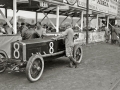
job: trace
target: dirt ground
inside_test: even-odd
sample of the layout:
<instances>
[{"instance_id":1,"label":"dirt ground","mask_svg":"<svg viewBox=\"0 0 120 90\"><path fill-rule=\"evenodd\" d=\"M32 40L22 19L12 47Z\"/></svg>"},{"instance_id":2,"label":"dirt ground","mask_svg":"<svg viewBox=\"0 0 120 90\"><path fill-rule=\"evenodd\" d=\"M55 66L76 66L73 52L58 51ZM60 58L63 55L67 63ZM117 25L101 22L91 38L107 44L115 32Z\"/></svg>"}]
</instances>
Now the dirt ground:
<instances>
[{"instance_id":1,"label":"dirt ground","mask_svg":"<svg viewBox=\"0 0 120 90\"><path fill-rule=\"evenodd\" d=\"M67 66L69 62L68 58L64 57L54 60L52 60L45 62L45 68L42 76L40 80L36 82L32 83L29 82L26 77L25 73L12 73L8 74L7 71L5 73L1 74L0 75L0 90L120 90L120 83L119 83L114 87L116 88L110 89L116 84L114 83L119 82L120 78L120 47L119 47L116 45L112 45L104 43L98 43L96 44L92 44L87 46L83 46L83 57L82 61L78 67L79 68L68 68Z\"/></svg>"}]
</instances>

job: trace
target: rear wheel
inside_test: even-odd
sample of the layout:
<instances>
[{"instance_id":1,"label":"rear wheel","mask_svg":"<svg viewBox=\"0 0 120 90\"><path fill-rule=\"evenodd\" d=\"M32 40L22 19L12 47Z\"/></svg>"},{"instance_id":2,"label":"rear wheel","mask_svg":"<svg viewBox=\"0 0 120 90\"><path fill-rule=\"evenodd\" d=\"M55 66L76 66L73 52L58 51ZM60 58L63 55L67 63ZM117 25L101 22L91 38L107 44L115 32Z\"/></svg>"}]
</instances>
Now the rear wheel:
<instances>
[{"instance_id":1,"label":"rear wheel","mask_svg":"<svg viewBox=\"0 0 120 90\"><path fill-rule=\"evenodd\" d=\"M81 46L78 44L74 46L73 55L74 59L78 62L76 63L80 63L82 59L83 53Z\"/></svg>"},{"instance_id":2,"label":"rear wheel","mask_svg":"<svg viewBox=\"0 0 120 90\"><path fill-rule=\"evenodd\" d=\"M40 56L42 55L35 55L31 56L31 57L28 62L27 64L26 71L27 78L30 82L34 82L38 80L39 80L42 75L44 68L44 62L42 57Z\"/></svg>"},{"instance_id":3,"label":"rear wheel","mask_svg":"<svg viewBox=\"0 0 120 90\"><path fill-rule=\"evenodd\" d=\"M6 65L6 59L8 59L8 57L5 51L0 51L0 73L3 73L6 69L7 68Z\"/></svg>"}]
</instances>

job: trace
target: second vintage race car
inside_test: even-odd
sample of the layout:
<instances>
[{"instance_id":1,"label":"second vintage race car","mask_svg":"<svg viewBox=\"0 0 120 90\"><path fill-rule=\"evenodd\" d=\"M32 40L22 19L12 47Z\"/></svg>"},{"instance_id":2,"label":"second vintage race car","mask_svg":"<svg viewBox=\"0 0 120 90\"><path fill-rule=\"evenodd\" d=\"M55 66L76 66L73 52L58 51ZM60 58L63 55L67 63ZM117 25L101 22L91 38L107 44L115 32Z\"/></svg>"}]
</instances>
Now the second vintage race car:
<instances>
[{"instance_id":1,"label":"second vintage race car","mask_svg":"<svg viewBox=\"0 0 120 90\"><path fill-rule=\"evenodd\" d=\"M34 82L40 79L41 76L43 72L44 68L44 60L48 60L54 58L58 58L64 56L65 56L65 46L64 39L62 39L62 38L56 41L57 40L52 40L53 36L45 36L47 37L34 39L29 40L25 40L15 41L11 43L11 57L8 58L6 52L1 50L0 53L1 58L0 59L0 71L1 73L5 71L7 67L8 68L12 71L25 71L26 73L26 75L29 81ZM82 59L82 49L80 45L81 44L75 44L74 49L73 55L75 59L76 59L78 63L80 63Z\"/></svg>"}]
</instances>

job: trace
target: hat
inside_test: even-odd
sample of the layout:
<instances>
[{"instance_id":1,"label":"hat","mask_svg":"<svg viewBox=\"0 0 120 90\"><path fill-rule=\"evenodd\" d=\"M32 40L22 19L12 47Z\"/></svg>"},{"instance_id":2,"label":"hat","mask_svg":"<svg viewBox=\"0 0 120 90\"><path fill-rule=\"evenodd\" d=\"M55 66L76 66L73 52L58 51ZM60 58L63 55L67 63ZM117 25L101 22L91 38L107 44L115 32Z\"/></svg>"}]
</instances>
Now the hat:
<instances>
[{"instance_id":1,"label":"hat","mask_svg":"<svg viewBox=\"0 0 120 90\"><path fill-rule=\"evenodd\" d=\"M63 25L65 25L65 27L71 26L71 23L67 22Z\"/></svg>"}]
</instances>

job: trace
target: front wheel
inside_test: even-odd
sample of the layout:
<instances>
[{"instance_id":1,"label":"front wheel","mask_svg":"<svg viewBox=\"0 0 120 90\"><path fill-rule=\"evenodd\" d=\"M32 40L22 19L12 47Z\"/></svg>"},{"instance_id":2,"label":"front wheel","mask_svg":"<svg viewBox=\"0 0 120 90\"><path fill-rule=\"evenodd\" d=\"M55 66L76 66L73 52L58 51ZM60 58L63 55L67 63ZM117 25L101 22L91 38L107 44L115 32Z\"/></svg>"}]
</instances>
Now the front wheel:
<instances>
[{"instance_id":1,"label":"front wheel","mask_svg":"<svg viewBox=\"0 0 120 90\"><path fill-rule=\"evenodd\" d=\"M83 54L82 47L78 44L74 46L73 55L74 59L78 62L76 63L80 63L82 59Z\"/></svg>"},{"instance_id":2,"label":"front wheel","mask_svg":"<svg viewBox=\"0 0 120 90\"><path fill-rule=\"evenodd\" d=\"M32 56L31 56L27 64L26 71L27 78L30 82L34 82L40 79L41 76L43 72L44 68L44 62L42 57L40 56L42 55L34 55Z\"/></svg>"},{"instance_id":3,"label":"front wheel","mask_svg":"<svg viewBox=\"0 0 120 90\"><path fill-rule=\"evenodd\" d=\"M0 51L0 73L3 73L6 69L7 68L6 65L6 59L8 59L8 57L5 51Z\"/></svg>"}]
</instances>

